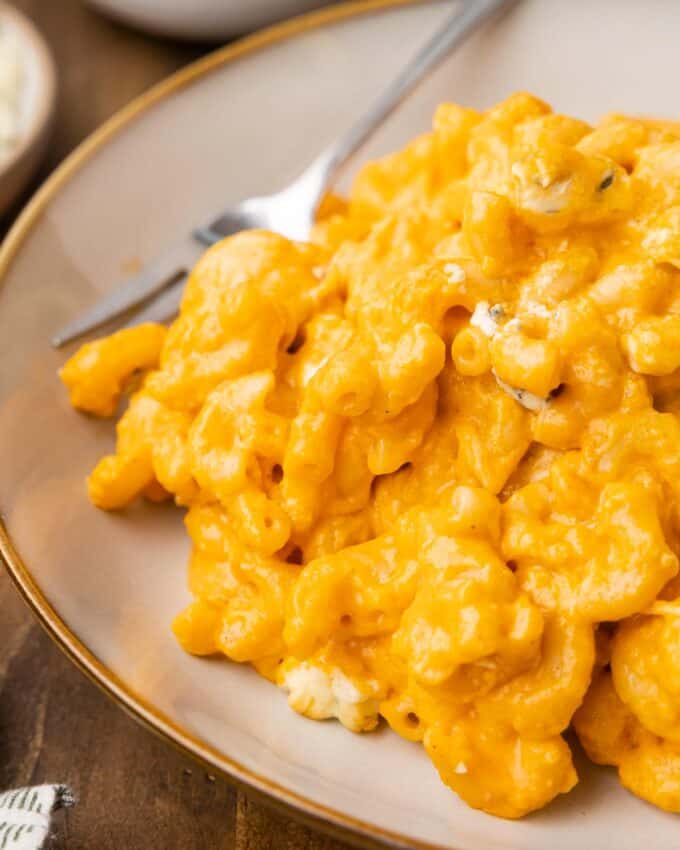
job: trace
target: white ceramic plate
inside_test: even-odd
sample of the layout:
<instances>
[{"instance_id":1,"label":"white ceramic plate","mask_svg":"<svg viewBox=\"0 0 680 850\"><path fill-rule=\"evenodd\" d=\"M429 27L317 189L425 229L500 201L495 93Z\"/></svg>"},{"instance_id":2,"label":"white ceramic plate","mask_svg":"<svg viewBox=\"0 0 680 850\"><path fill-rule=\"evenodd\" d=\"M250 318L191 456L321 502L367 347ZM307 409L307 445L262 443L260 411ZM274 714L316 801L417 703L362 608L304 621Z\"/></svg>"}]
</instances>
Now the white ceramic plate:
<instances>
[{"instance_id":1,"label":"white ceramic plate","mask_svg":"<svg viewBox=\"0 0 680 850\"><path fill-rule=\"evenodd\" d=\"M474 850L611 850L678 850L680 822L625 793L610 770L582 767L582 784L547 809L517 824L503 821L470 810L443 786L422 750L386 731L357 737L336 724L311 722L290 712L282 693L244 667L183 655L169 632L169 621L185 602L186 540L179 513L172 508L136 507L121 514L101 514L87 503L83 478L96 459L113 445L113 426L74 414L55 375L65 356L49 349L49 333L113 286L132 262L145 259L228 202L274 189L293 177L320 147L349 123L450 10L449 3L395 4L381 2L382 10L368 3L330 10L255 38L214 56L155 90L104 128L66 163L34 200L7 241L0 259L0 505L8 536L2 545L12 573L39 616L76 661L132 712L195 755L306 812L393 844ZM435 104L446 98L483 108L518 89L531 89L564 110L590 118L610 109L678 117L680 4L669 0L564 2L560 0L526 0L502 20L477 35L428 82L372 144L367 155L389 150L426 128Z\"/></svg>"}]
</instances>

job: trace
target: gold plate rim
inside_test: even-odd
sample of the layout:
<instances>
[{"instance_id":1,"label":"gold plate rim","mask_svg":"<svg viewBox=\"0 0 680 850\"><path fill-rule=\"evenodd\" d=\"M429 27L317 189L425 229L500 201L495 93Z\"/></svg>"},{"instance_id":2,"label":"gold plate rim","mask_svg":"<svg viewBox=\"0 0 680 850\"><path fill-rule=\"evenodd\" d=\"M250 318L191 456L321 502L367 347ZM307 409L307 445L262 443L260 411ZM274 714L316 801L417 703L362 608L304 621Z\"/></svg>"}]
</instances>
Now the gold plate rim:
<instances>
[{"instance_id":1,"label":"gold plate rim","mask_svg":"<svg viewBox=\"0 0 680 850\"><path fill-rule=\"evenodd\" d=\"M0 515L0 559L20 594L49 636L74 664L110 698L138 722L183 753L191 756L235 783L300 817L314 827L331 833L342 839L407 850L454 850L450 847L419 841L350 816L336 809L314 801L248 768L186 731L129 688L90 651L67 626L48 601L15 548L4 522ZM43 212L59 191L100 148L153 106L201 77L238 59L285 40L326 25L404 6L424 4L432 0L353 0L306 14L262 30L217 50L179 70L158 83L116 113L82 142L55 170L34 195L19 216L0 247L0 287L4 284L8 269Z\"/></svg>"}]
</instances>

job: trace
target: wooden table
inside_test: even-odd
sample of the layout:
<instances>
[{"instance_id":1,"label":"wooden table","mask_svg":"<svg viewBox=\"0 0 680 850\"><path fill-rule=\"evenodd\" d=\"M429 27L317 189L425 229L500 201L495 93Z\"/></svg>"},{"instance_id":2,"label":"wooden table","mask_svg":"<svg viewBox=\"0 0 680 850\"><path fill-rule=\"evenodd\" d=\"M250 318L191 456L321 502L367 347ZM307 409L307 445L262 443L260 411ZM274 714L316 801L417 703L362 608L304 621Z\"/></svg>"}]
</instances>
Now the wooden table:
<instances>
[{"instance_id":1,"label":"wooden table","mask_svg":"<svg viewBox=\"0 0 680 850\"><path fill-rule=\"evenodd\" d=\"M0 788L59 780L70 784L78 796L78 806L56 817L56 834L50 845L53 850L233 850L347 850L347 846L315 832L253 800L220 778L215 778L129 719L68 661L41 630L0 567ZM107 117L158 80L199 55L203 49L152 39L111 23L82 6L78 0L15 0L14 4L28 13L45 35L52 48L60 74L60 94L57 122L50 151L39 179L43 178L67 153ZM3 224L3 231L11 222L11 214Z\"/></svg>"}]
</instances>

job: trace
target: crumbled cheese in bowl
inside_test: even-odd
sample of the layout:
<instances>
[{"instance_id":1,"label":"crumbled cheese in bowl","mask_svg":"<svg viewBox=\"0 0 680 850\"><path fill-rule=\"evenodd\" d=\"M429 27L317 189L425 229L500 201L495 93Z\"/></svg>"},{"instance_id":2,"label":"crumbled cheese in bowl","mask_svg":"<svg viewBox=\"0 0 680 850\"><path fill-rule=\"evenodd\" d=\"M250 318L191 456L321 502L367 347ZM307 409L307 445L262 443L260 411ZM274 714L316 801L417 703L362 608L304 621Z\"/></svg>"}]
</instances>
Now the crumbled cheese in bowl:
<instances>
[{"instance_id":1,"label":"crumbled cheese in bowl","mask_svg":"<svg viewBox=\"0 0 680 850\"><path fill-rule=\"evenodd\" d=\"M25 85L25 68L20 45L10 30L5 27L0 27L0 161L5 158L15 149L21 138L21 129L22 123L21 106Z\"/></svg>"}]
</instances>

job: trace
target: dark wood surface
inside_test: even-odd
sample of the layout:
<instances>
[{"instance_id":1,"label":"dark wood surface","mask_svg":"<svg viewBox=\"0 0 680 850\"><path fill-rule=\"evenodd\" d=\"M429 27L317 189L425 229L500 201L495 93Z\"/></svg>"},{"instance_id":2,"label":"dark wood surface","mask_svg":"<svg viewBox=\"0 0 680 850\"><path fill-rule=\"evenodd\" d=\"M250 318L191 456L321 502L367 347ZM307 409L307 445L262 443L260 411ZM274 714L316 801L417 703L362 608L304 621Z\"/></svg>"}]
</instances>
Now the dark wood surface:
<instances>
[{"instance_id":1,"label":"dark wood surface","mask_svg":"<svg viewBox=\"0 0 680 850\"><path fill-rule=\"evenodd\" d=\"M57 815L51 850L255 850L347 850L346 845L314 831L239 791L222 778L209 776L202 767L178 753L127 717L66 659L37 624L0 567L0 790L21 785L54 781L69 783L78 797L77 807ZM61 79L57 121L48 157L35 184L102 121L156 81L200 55L205 48L155 40L112 23L90 11L77 0L15 0L44 33L54 53ZM11 223L12 213L3 222L3 231Z\"/></svg>"}]
</instances>

